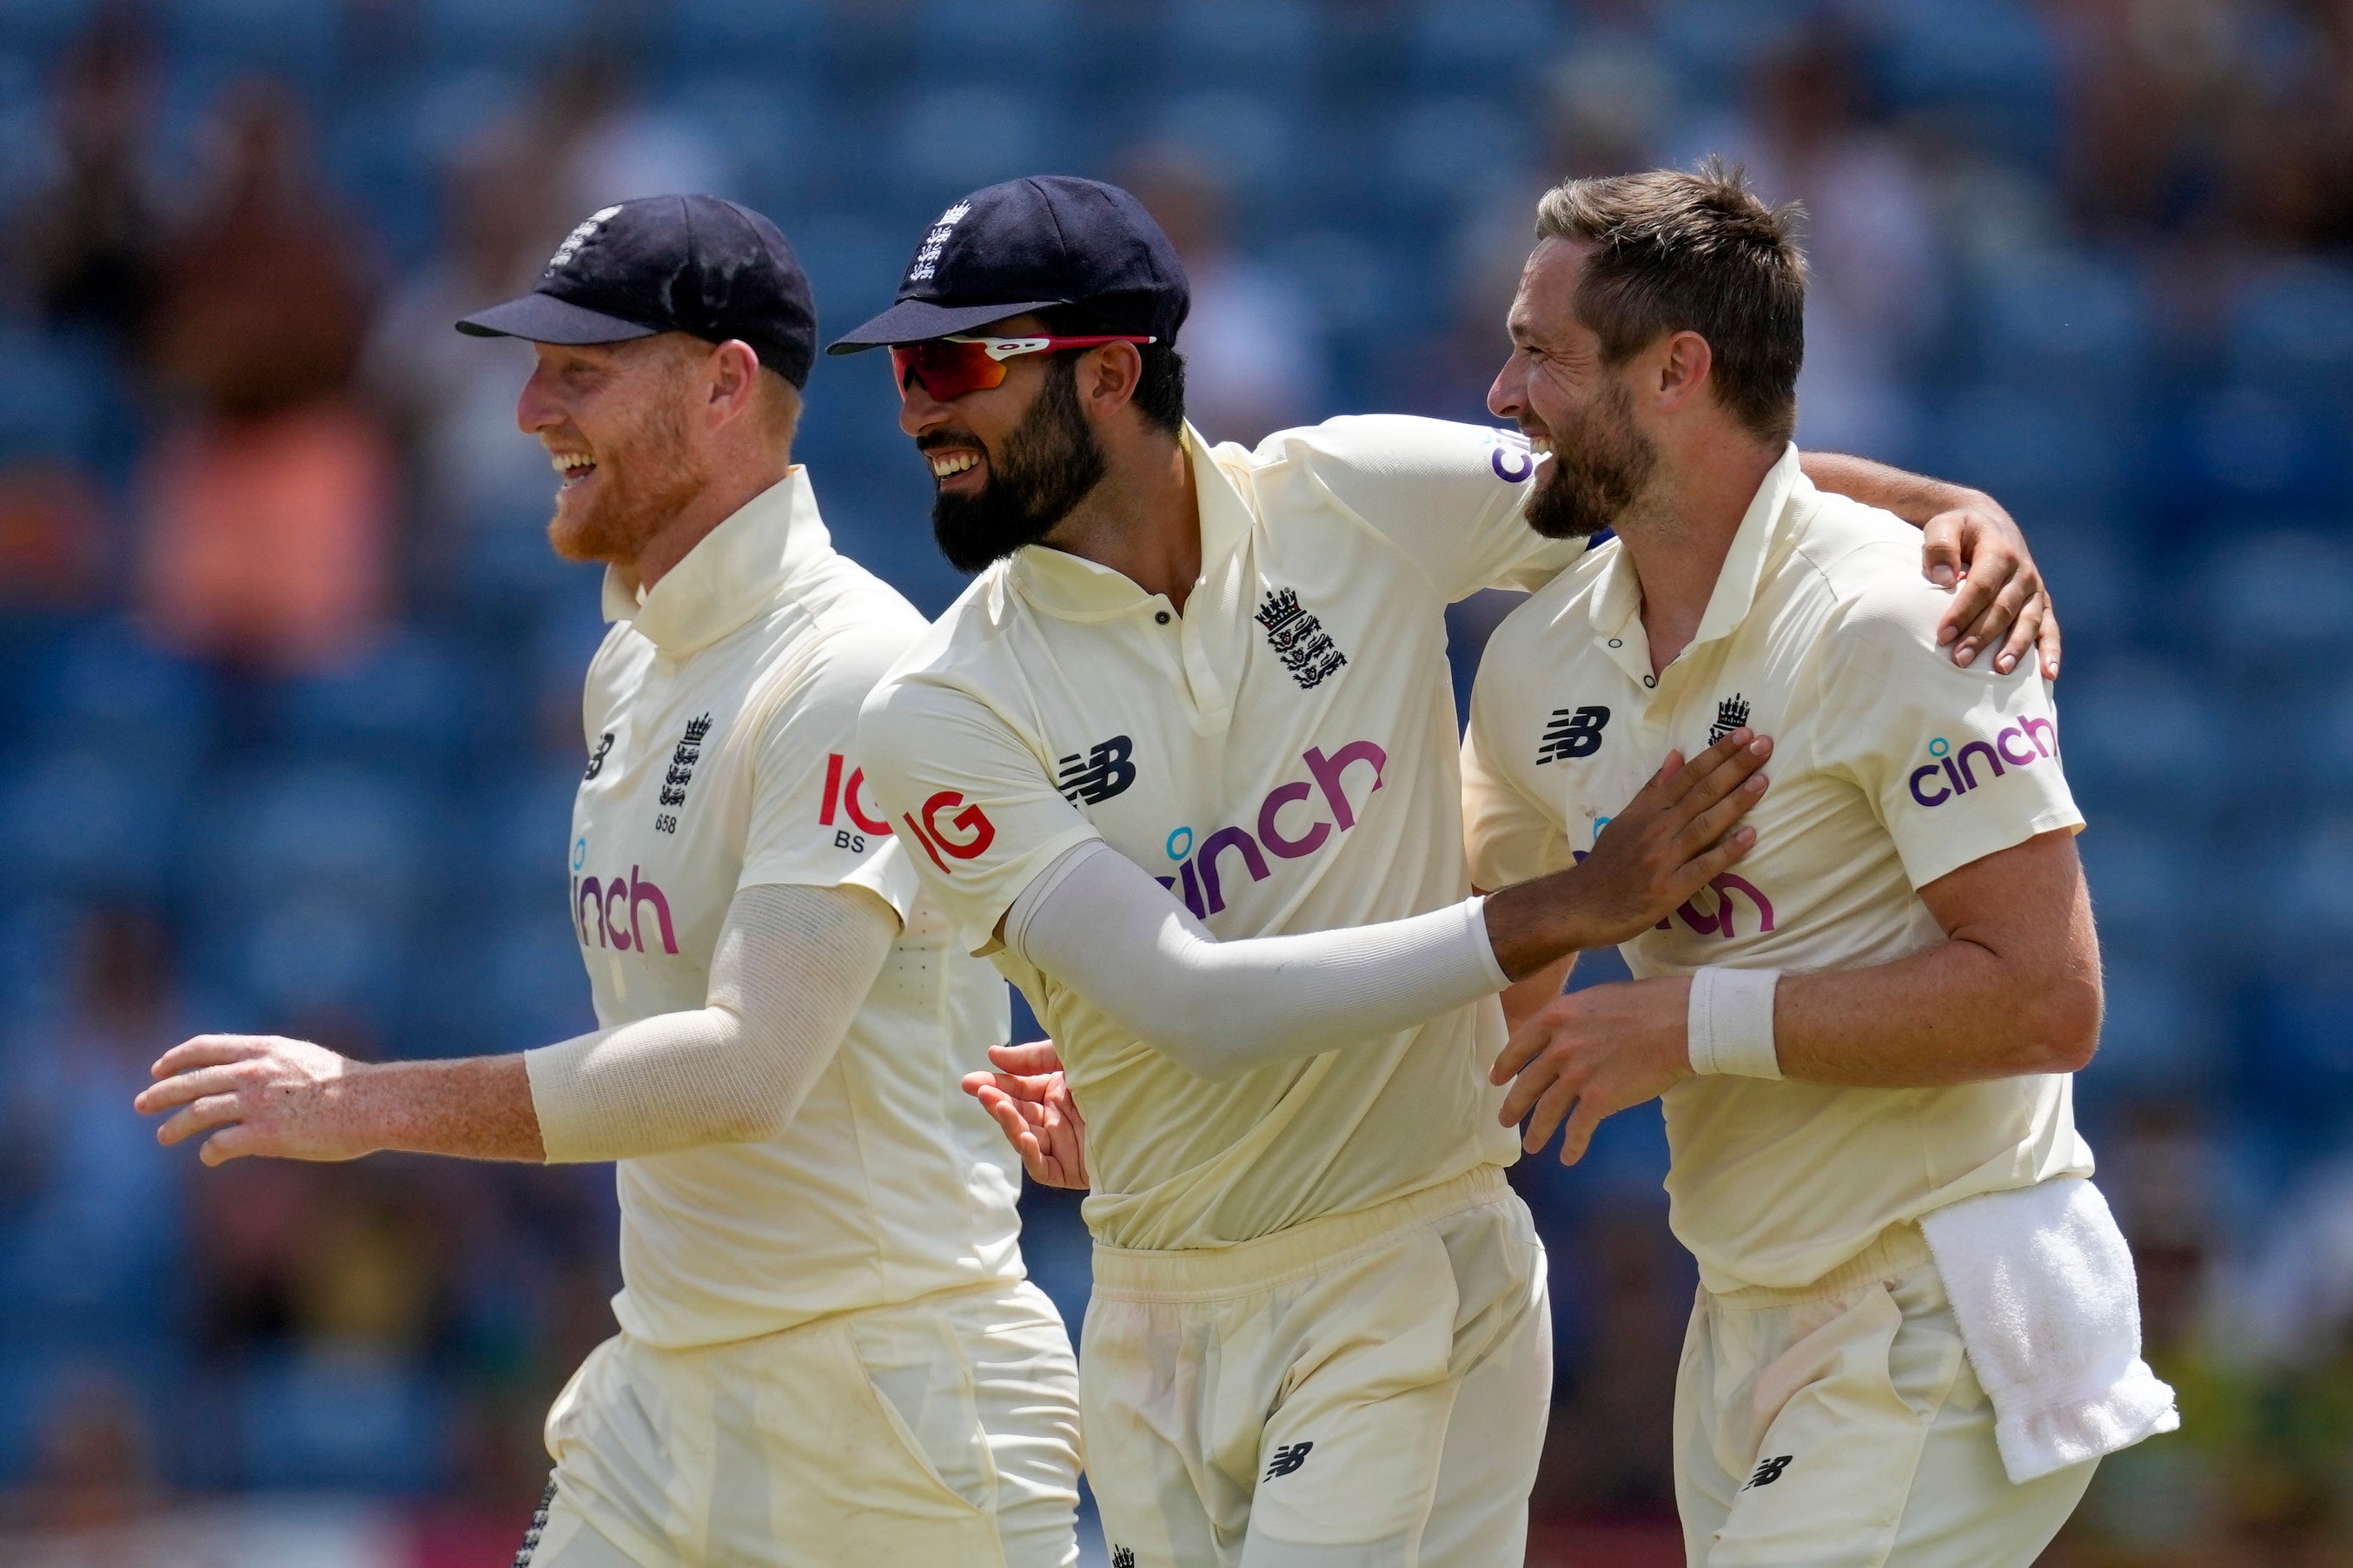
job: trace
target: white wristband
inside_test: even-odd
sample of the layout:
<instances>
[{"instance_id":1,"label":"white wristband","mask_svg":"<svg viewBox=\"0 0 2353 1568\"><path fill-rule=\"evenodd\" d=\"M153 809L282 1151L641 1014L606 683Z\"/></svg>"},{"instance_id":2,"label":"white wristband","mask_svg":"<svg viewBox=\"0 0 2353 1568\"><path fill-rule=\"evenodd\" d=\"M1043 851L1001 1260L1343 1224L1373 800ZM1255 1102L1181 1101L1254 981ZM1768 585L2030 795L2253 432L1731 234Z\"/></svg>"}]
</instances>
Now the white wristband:
<instances>
[{"instance_id":1,"label":"white wristband","mask_svg":"<svg viewBox=\"0 0 2353 1568\"><path fill-rule=\"evenodd\" d=\"M1696 1074L1725 1074L1773 1079L1782 1079L1774 1037L1773 1007L1779 971L1704 967L1693 972L1687 1018L1687 1044L1691 1067Z\"/></svg>"}]
</instances>

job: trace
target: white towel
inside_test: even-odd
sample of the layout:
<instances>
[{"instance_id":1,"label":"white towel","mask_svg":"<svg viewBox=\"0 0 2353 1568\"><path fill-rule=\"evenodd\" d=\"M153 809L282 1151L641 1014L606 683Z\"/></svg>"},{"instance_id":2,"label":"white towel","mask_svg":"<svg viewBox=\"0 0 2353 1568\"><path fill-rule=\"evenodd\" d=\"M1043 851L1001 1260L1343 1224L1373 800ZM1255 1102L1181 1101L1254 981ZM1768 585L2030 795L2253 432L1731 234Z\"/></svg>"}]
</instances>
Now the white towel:
<instances>
[{"instance_id":1,"label":"white towel","mask_svg":"<svg viewBox=\"0 0 2353 1568\"><path fill-rule=\"evenodd\" d=\"M2070 1176L1964 1200L1925 1215L1920 1222L1948 1294L1967 1354L1995 1410L1997 1443L2010 1481L2017 1484L2120 1449L2180 1426L2173 1392L2141 1359L2137 1280L2129 1250L2101 1193L2085 1178Z\"/></svg>"}]
</instances>

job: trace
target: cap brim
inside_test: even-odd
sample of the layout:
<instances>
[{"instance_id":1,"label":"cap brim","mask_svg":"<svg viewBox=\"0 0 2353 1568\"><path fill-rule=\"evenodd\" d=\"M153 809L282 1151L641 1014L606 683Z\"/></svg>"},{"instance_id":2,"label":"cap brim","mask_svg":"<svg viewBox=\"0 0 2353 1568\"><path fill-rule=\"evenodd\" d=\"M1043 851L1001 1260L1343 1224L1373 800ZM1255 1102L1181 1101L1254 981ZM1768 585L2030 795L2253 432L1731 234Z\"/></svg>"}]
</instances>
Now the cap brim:
<instances>
[{"instance_id":1,"label":"cap brim","mask_svg":"<svg viewBox=\"0 0 2353 1568\"><path fill-rule=\"evenodd\" d=\"M1061 300L1040 300L954 306L913 300L902 301L828 345L828 354L851 353L872 346L915 342L965 331L1009 317L1069 303Z\"/></svg>"},{"instance_id":2,"label":"cap brim","mask_svg":"<svg viewBox=\"0 0 2353 1568\"><path fill-rule=\"evenodd\" d=\"M583 345L634 340L657 335L668 329L600 312L549 295L535 292L470 315L455 324L459 332L480 337L512 337L533 342L569 345Z\"/></svg>"}]
</instances>

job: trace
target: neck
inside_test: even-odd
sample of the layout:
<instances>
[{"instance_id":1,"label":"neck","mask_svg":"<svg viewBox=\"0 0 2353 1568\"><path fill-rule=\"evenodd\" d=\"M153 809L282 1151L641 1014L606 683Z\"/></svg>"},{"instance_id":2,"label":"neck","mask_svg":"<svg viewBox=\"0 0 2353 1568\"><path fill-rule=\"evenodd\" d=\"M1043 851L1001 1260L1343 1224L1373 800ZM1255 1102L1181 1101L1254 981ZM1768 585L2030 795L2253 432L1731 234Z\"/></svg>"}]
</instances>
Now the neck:
<instances>
[{"instance_id":1,"label":"neck","mask_svg":"<svg viewBox=\"0 0 2353 1568\"><path fill-rule=\"evenodd\" d=\"M1615 526L1636 572L1641 598L1641 616L1654 673L1664 669L1695 637L1738 527L1779 452L1746 437L1716 442L1683 454L1663 454L1659 472L1649 489Z\"/></svg>"},{"instance_id":2,"label":"neck","mask_svg":"<svg viewBox=\"0 0 2353 1568\"><path fill-rule=\"evenodd\" d=\"M1119 572L1150 594L1165 595L1180 613L1201 571L1201 545L1198 498L1190 461L1176 432L1145 430L1134 442L1108 450L1105 477L1044 539L1046 544Z\"/></svg>"},{"instance_id":3,"label":"neck","mask_svg":"<svg viewBox=\"0 0 2353 1568\"><path fill-rule=\"evenodd\" d=\"M650 589L714 530L745 504L783 479L791 466L786 450L754 462L725 466L643 546L635 559L624 567L642 589Z\"/></svg>"}]
</instances>

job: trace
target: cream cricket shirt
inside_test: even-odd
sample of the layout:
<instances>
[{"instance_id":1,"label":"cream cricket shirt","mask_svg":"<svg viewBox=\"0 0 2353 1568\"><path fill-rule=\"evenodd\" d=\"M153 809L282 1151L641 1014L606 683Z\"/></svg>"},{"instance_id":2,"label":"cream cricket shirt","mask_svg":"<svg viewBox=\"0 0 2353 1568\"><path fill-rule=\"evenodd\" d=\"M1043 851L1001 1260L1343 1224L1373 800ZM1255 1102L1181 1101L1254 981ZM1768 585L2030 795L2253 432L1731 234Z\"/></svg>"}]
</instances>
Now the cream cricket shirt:
<instances>
[{"instance_id":1,"label":"cream cricket shirt","mask_svg":"<svg viewBox=\"0 0 2353 1568\"><path fill-rule=\"evenodd\" d=\"M1653 679L1632 562L1612 542L1558 577L1505 620L1485 649L1464 750L1465 807L1473 879L1494 889L1568 865L1676 747L1690 755L1744 722L1776 740L1769 794L1747 819L1759 837L1748 858L1651 931L1621 948L1635 975L1680 974L1705 965L1813 970L1877 965L1944 939L1916 889L1989 854L2082 821L2061 772L2052 695L2031 658L2010 675L1955 667L1935 638L1948 596L1920 578L1918 532L1890 515L1815 489L1790 448L1768 474L1739 528L1694 643ZM2037 1075L1949 1088L1879 1090L1715 1075L1684 1079L1665 1095L1672 1224L1712 1290L1808 1285L1862 1249L1885 1227L1970 1195L2092 1171L2091 1154L2073 1125L2070 1076Z\"/></svg>"},{"instance_id":2,"label":"cream cricket shirt","mask_svg":"<svg viewBox=\"0 0 2353 1568\"><path fill-rule=\"evenodd\" d=\"M1465 898L1455 720L1444 648L1446 604L1515 574L1539 580L1569 556L1519 521L1534 462L1518 435L1414 418L1374 416L1273 435L1254 452L1185 434L1198 494L1204 566L1183 615L1113 570L1034 545L984 573L868 700L859 736L872 782L907 851L975 951L991 949L997 920L1030 881L1071 847L1098 837L1156 875L1224 940L1408 918ZM1088 1125L1093 1190L1083 1211L1098 1240L1126 1248L1218 1247L1415 1192L1515 1153L1482 1072L1501 1043L1500 1011L1492 1000L1386 1038L1213 1084L1197 1079L1007 952L995 954L1056 1040Z\"/></svg>"},{"instance_id":3,"label":"cream cricket shirt","mask_svg":"<svg viewBox=\"0 0 2353 1568\"><path fill-rule=\"evenodd\" d=\"M1012 1155L957 1084L1008 1031L1007 995L992 969L964 955L892 841L855 749L855 716L872 683L923 632L923 619L895 592L831 548L803 469L797 468L708 535L643 597L608 574L605 606L615 624L591 666L584 702L589 760L576 799L569 858L572 914L602 1026L705 1005L710 958L735 889L759 884L865 887L899 913L902 931L836 1057L785 1131L765 1142L723 1144L617 1163L624 1290L614 1305L623 1329L657 1346L680 1349L771 1333L824 1314L902 1301L943 1289L1021 1277Z\"/></svg>"}]
</instances>

